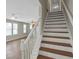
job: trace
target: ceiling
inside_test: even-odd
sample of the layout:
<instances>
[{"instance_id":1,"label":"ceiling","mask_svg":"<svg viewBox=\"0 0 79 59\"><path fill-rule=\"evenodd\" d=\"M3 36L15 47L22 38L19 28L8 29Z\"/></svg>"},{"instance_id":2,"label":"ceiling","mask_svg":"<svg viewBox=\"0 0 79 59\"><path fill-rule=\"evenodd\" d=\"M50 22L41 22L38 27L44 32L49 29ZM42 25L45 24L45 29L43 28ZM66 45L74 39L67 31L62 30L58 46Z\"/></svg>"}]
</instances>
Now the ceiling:
<instances>
[{"instance_id":1,"label":"ceiling","mask_svg":"<svg viewBox=\"0 0 79 59\"><path fill-rule=\"evenodd\" d=\"M39 7L38 8L39 5L38 0L6 0L6 17L8 18L15 17L19 20L22 20L28 22L32 20L30 19L37 19L38 17L38 13L39 9L38 11Z\"/></svg>"},{"instance_id":2,"label":"ceiling","mask_svg":"<svg viewBox=\"0 0 79 59\"><path fill-rule=\"evenodd\" d=\"M8 18L15 17L17 18L14 20L18 20L19 22L19 20L27 22L31 22L32 19L38 19L39 17L39 0L6 0L6 17ZM51 6L56 6L58 4L59 0L51 0L53 5Z\"/></svg>"}]
</instances>

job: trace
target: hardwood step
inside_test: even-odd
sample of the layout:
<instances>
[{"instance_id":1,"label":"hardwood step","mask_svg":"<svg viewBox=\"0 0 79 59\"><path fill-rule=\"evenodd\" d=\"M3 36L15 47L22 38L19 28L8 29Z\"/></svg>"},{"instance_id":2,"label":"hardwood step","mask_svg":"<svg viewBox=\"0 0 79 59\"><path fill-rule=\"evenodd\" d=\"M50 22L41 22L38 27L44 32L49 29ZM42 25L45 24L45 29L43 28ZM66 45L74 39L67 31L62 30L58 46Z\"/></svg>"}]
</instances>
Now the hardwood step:
<instances>
[{"instance_id":1,"label":"hardwood step","mask_svg":"<svg viewBox=\"0 0 79 59\"><path fill-rule=\"evenodd\" d=\"M67 25L44 25L44 27L67 27Z\"/></svg>"},{"instance_id":2,"label":"hardwood step","mask_svg":"<svg viewBox=\"0 0 79 59\"><path fill-rule=\"evenodd\" d=\"M46 29L67 29L67 27L43 27Z\"/></svg>"},{"instance_id":3,"label":"hardwood step","mask_svg":"<svg viewBox=\"0 0 79 59\"><path fill-rule=\"evenodd\" d=\"M65 16L52 16L50 17L46 17L49 18L60 18Z\"/></svg>"},{"instance_id":4,"label":"hardwood step","mask_svg":"<svg viewBox=\"0 0 79 59\"><path fill-rule=\"evenodd\" d=\"M59 14L55 15L49 15L46 17L54 17L63 16L65 16L61 14L57 15Z\"/></svg>"},{"instance_id":5,"label":"hardwood step","mask_svg":"<svg viewBox=\"0 0 79 59\"><path fill-rule=\"evenodd\" d=\"M51 28L53 29L49 28L46 28L48 29L44 29L44 31L51 32L67 32L68 34L68 29L63 29L65 28L61 29L63 28L59 29Z\"/></svg>"},{"instance_id":6,"label":"hardwood step","mask_svg":"<svg viewBox=\"0 0 79 59\"><path fill-rule=\"evenodd\" d=\"M52 13L61 13L63 11L57 11L53 12L49 12L49 14Z\"/></svg>"},{"instance_id":7,"label":"hardwood step","mask_svg":"<svg viewBox=\"0 0 79 59\"><path fill-rule=\"evenodd\" d=\"M69 37L65 37L53 36L43 35L43 37L52 38L56 38L65 39L69 39L67 40L71 39Z\"/></svg>"},{"instance_id":8,"label":"hardwood step","mask_svg":"<svg viewBox=\"0 0 79 59\"><path fill-rule=\"evenodd\" d=\"M47 36L45 35L49 36L53 36L64 37L69 37L69 33L54 33L50 32L52 33L46 32L44 32L43 35Z\"/></svg>"},{"instance_id":9,"label":"hardwood step","mask_svg":"<svg viewBox=\"0 0 79 59\"><path fill-rule=\"evenodd\" d=\"M50 20L51 19L64 19L64 17L54 17L50 18L46 18Z\"/></svg>"},{"instance_id":10,"label":"hardwood step","mask_svg":"<svg viewBox=\"0 0 79 59\"><path fill-rule=\"evenodd\" d=\"M47 17L47 19L61 19L65 17L62 16L60 17Z\"/></svg>"},{"instance_id":11,"label":"hardwood step","mask_svg":"<svg viewBox=\"0 0 79 59\"><path fill-rule=\"evenodd\" d=\"M56 13L64 13L61 11L58 11L54 12L49 12L49 14Z\"/></svg>"},{"instance_id":12,"label":"hardwood step","mask_svg":"<svg viewBox=\"0 0 79 59\"><path fill-rule=\"evenodd\" d=\"M46 41L42 41L42 43L50 44L55 45L64 46L69 47L73 47L69 44L65 43L53 42Z\"/></svg>"},{"instance_id":13,"label":"hardwood step","mask_svg":"<svg viewBox=\"0 0 79 59\"><path fill-rule=\"evenodd\" d=\"M46 21L44 22L57 22L66 21L64 20L60 20L62 19L58 20L54 20L48 21L50 20Z\"/></svg>"},{"instance_id":14,"label":"hardwood step","mask_svg":"<svg viewBox=\"0 0 79 59\"><path fill-rule=\"evenodd\" d=\"M42 47L41 46L40 50L48 52L57 54L66 56L70 57L74 57L73 56L72 52L63 51L54 49L52 48L53 49Z\"/></svg>"},{"instance_id":15,"label":"hardwood step","mask_svg":"<svg viewBox=\"0 0 79 59\"><path fill-rule=\"evenodd\" d=\"M68 33L70 32L62 31L43 31L46 33Z\"/></svg>"},{"instance_id":16,"label":"hardwood step","mask_svg":"<svg viewBox=\"0 0 79 59\"><path fill-rule=\"evenodd\" d=\"M52 18L48 19L48 18L43 21L53 21L62 20L66 21L65 20L64 18L60 19L52 19L54 18L50 19Z\"/></svg>"},{"instance_id":17,"label":"hardwood step","mask_svg":"<svg viewBox=\"0 0 79 59\"><path fill-rule=\"evenodd\" d=\"M49 44L43 43L42 42L41 47L44 47L52 49L52 48L58 50L70 52L72 52L72 47L69 47L57 45ZM61 48L62 48L62 49L61 50Z\"/></svg>"},{"instance_id":18,"label":"hardwood step","mask_svg":"<svg viewBox=\"0 0 79 59\"><path fill-rule=\"evenodd\" d=\"M50 15L65 15L62 13L53 13L51 14L47 14Z\"/></svg>"},{"instance_id":19,"label":"hardwood step","mask_svg":"<svg viewBox=\"0 0 79 59\"><path fill-rule=\"evenodd\" d=\"M65 19L63 18L56 18L58 19L54 18L56 19L52 18L47 18L44 20L51 21L65 21Z\"/></svg>"},{"instance_id":20,"label":"hardwood step","mask_svg":"<svg viewBox=\"0 0 79 59\"><path fill-rule=\"evenodd\" d=\"M37 59L53 59L55 58L46 57L48 56L38 55Z\"/></svg>"},{"instance_id":21,"label":"hardwood step","mask_svg":"<svg viewBox=\"0 0 79 59\"><path fill-rule=\"evenodd\" d=\"M70 44L71 40L67 39L55 38L45 37L44 36L42 41L54 42L65 43Z\"/></svg>"},{"instance_id":22,"label":"hardwood step","mask_svg":"<svg viewBox=\"0 0 79 59\"><path fill-rule=\"evenodd\" d=\"M40 50L39 53L39 55L47 56L51 58L60 59L73 59L73 57L70 57L58 54L48 52Z\"/></svg>"},{"instance_id":23,"label":"hardwood step","mask_svg":"<svg viewBox=\"0 0 79 59\"><path fill-rule=\"evenodd\" d=\"M66 23L66 21L64 19L62 19L63 21L56 22L56 20L45 20L44 24L57 24L57 23ZM53 21L55 21L54 23ZM57 19L58 20L58 19Z\"/></svg>"},{"instance_id":24,"label":"hardwood step","mask_svg":"<svg viewBox=\"0 0 79 59\"><path fill-rule=\"evenodd\" d=\"M43 24L46 25L62 25L67 23L53 23L55 24L51 23L53 24Z\"/></svg>"},{"instance_id":25,"label":"hardwood step","mask_svg":"<svg viewBox=\"0 0 79 59\"><path fill-rule=\"evenodd\" d=\"M63 12L50 12L52 13L48 13L48 15L59 14L63 14Z\"/></svg>"},{"instance_id":26,"label":"hardwood step","mask_svg":"<svg viewBox=\"0 0 79 59\"><path fill-rule=\"evenodd\" d=\"M49 17L51 17L54 16L52 17L57 16L64 16L64 14L51 14L49 15L47 16Z\"/></svg>"}]
</instances>

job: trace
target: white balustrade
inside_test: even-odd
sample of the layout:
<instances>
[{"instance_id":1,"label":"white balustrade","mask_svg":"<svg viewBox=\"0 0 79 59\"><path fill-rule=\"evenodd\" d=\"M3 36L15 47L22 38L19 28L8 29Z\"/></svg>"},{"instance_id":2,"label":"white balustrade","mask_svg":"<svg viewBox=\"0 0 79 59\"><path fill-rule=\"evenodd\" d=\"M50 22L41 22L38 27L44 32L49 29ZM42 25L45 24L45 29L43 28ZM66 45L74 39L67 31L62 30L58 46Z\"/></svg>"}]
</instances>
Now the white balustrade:
<instances>
[{"instance_id":1,"label":"white balustrade","mask_svg":"<svg viewBox=\"0 0 79 59\"><path fill-rule=\"evenodd\" d=\"M67 14L67 16L66 17L68 18L66 18L68 27L69 31L70 36L69 34L71 40L71 44L73 47L73 18L68 9L64 1L62 0L61 0L62 4L62 8L63 12Z\"/></svg>"},{"instance_id":2,"label":"white balustrade","mask_svg":"<svg viewBox=\"0 0 79 59\"><path fill-rule=\"evenodd\" d=\"M40 43L41 43L41 40L40 37L43 37L41 36L41 25L40 25L40 21L37 22L29 34L26 40L21 41L21 56L23 57L21 59L33 59L33 57L37 57L38 56L32 55L36 53L39 53L34 51L34 49L38 49L39 50L38 48L40 48ZM36 44L37 43L39 47L38 48L35 48ZM38 43L37 42L38 42Z\"/></svg>"}]
</instances>

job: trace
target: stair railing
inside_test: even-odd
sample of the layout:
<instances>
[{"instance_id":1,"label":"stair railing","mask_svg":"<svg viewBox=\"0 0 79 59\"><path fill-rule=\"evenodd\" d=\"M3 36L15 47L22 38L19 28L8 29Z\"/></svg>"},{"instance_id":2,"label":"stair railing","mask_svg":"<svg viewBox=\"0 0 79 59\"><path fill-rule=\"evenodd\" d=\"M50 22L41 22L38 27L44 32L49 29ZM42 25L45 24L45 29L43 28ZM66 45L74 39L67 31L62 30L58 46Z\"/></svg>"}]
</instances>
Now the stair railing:
<instances>
[{"instance_id":1,"label":"stair railing","mask_svg":"<svg viewBox=\"0 0 79 59\"><path fill-rule=\"evenodd\" d=\"M36 59L37 57L40 46L41 40L41 36L42 38L41 33L41 25L40 21L37 21L37 22L29 34L26 40L22 41L21 48L21 54L22 58L20 59Z\"/></svg>"},{"instance_id":2,"label":"stair railing","mask_svg":"<svg viewBox=\"0 0 79 59\"><path fill-rule=\"evenodd\" d=\"M63 5L66 12L69 18L71 24L73 27L73 18L70 13L66 5L63 0L61 0L62 4Z\"/></svg>"},{"instance_id":3,"label":"stair railing","mask_svg":"<svg viewBox=\"0 0 79 59\"><path fill-rule=\"evenodd\" d=\"M62 9L66 16L67 23L69 30L71 42L72 47L73 45L73 18L68 9L64 1L62 0L61 1L62 5Z\"/></svg>"}]
</instances>

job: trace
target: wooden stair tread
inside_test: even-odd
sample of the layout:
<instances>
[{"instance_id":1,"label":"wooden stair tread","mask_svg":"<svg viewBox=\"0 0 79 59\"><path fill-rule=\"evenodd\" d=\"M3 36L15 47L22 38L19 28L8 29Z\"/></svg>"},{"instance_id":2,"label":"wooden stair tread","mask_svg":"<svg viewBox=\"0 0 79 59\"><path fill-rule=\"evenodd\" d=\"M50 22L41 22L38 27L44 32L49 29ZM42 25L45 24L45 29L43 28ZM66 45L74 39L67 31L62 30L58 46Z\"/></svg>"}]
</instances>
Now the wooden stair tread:
<instances>
[{"instance_id":1,"label":"wooden stair tread","mask_svg":"<svg viewBox=\"0 0 79 59\"><path fill-rule=\"evenodd\" d=\"M63 12L49 12L48 15L59 14L63 14Z\"/></svg>"},{"instance_id":2,"label":"wooden stair tread","mask_svg":"<svg viewBox=\"0 0 79 59\"><path fill-rule=\"evenodd\" d=\"M54 49L52 48L53 49L42 47L41 46L40 50L48 52L57 54L66 56L70 57L74 57L73 56L72 52L63 51Z\"/></svg>"},{"instance_id":3,"label":"wooden stair tread","mask_svg":"<svg viewBox=\"0 0 79 59\"><path fill-rule=\"evenodd\" d=\"M53 59L55 58L51 58L46 56L38 55L37 59Z\"/></svg>"},{"instance_id":4,"label":"wooden stair tread","mask_svg":"<svg viewBox=\"0 0 79 59\"><path fill-rule=\"evenodd\" d=\"M48 17L59 16L64 16L64 14L57 14L51 15L52 14L48 15Z\"/></svg>"},{"instance_id":5,"label":"wooden stair tread","mask_svg":"<svg viewBox=\"0 0 79 59\"><path fill-rule=\"evenodd\" d=\"M45 27L45 29L67 29L67 27Z\"/></svg>"},{"instance_id":6,"label":"wooden stair tread","mask_svg":"<svg viewBox=\"0 0 79 59\"><path fill-rule=\"evenodd\" d=\"M71 47L72 47L70 44L64 43L52 42L46 41L42 41L42 43L51 44L60 46Z\"/></svg>"},{"instance_id":7,"label":"wooden stair tread","mask_svg":"<svg viewBox=\"0 0 79 59\"><path fill-rule=\"evenodd\" d=\"M47 25L64 25L65 24L66 26L66 23L58 23L52 24L54 23L50 24L44 24Z\"/></svg>"},{"instance_id":8,"label":"wooden stair tread","mask_svg":"<svg viewBox=\"0 0 79 59\"><path fill-rule=\"evenodd\" d=\"M65 31L44 31L46 34L46 32L51 33L69 33Z\"/></svg>"},{"instance_id":9,"label":"wooden stair tread","mask_svg":"<svg viewBox=\"0 0 79 59\"><path fill-rule=\"evenodd\" d=\"M43 37L55 38L67 39L71 39L69 37L65 37L53 36L43 35Z\"/></svg>"},{"instance_id":10,"label":"wooden stair tread","mask_svg":"<svg viewBox=\"0 0 79 59\"><path fill-rule=\"evenodd\" d=\"M44 22L49 22L54 21L52 22L57 21L66 21L63 19L58 20L60 19L56 20L52 20L50 21L51 20L47 21Z\"/></svg>"},{"instance_id":11,"label":"wooden stair tread","mask_svg":"<svg viewBox=\"0 0 79 59\"><path fill-rule=\"evenodd\" d=\"M49 18L56 18L65 17L63 16L50 16L48 18L47 16L47 20Z\"/></svg>"}]
</instances>

